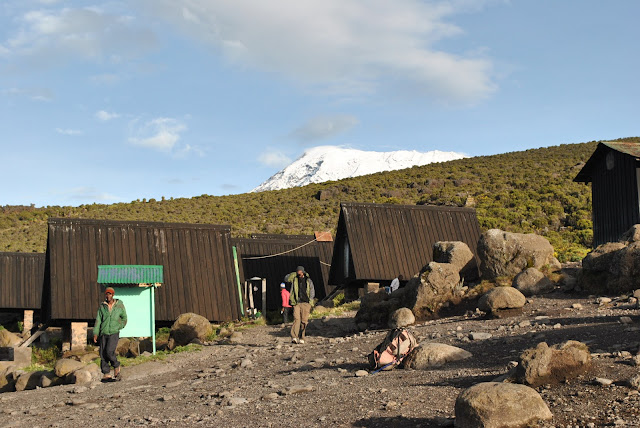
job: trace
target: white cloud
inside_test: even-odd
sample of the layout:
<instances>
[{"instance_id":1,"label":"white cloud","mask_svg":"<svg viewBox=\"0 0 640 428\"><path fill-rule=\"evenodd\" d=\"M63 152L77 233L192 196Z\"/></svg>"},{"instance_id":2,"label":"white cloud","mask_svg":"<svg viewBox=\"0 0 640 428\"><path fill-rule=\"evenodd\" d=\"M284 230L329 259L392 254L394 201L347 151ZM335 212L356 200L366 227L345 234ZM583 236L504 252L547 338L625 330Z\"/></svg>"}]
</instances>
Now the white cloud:
<instances>
[{"instance_id":1,"label":"white cloud","mask_svg":"<svg viewBox=\"0 0 640 428\"><path fill-rule=\"evenodd\" d=\"M121 117L120 116L120 115L116 113L111 113L104 110L99 110L101 111L96 112L95 117L102 121L107 121Z\"/></svg>"},{"instance_id":2,"label":"white cloud","mask_svg":"<svg viewBox=\"0 0 640 428\"><path fill-rule=\"evenodd\" d=\"M111 84L116 83L121 80L121 76L117 74L113 73L102 73L104 74L100 74L89 77L91 81L98 84Z\"/></svg>"},{"instance_id":3,"label":"white cloud","mask_svg":"<svg viewBox=\"0 0 640 428\"><path fill-rule=\"evenodd\" d=\"M187 126L179 120L172 118L155 118L139 126L136 120L131 123L132 134L136 134L129 138L129 142L135 145L165 152L172 152L176 146L181 137L181 133L187 130ZM183 151L188 145L177 149Z\"/></svg>"},{"instance_id":4,"label":"white cloud","mask_svg":"<svg viewBox=\"0 0 640 428\"><path fill-rule=\"evenodd\" d=\"M311 143L318 140L332 137L347 131L359 123L358 119L354 116L348 115L336 115L332 116L316 117L310 120L300 127L294 130L289 136L302 143Z\"/></svg>"},{"instance_id":5,"label":"white cloud","mask_svg":"<svg viewBox=\"0 0 640 428\"><path fill-rule=\"evenodd\" d=\"M258 160L260 163L268 167L281 168L286 166L292 162L292 159L285 154L283 152L271 149L269 149L259 155Z\"/></svg>"},{"instance_id":6,"label":"white cloud","mask_svg":"<svg viewBox=\"0 0 640 428\"><path fill-rule=\"evenodd\" d=\"M122 200L119 197L109 193L99 191L99 190L93 187L85 186L87 187L79 187L67 190L65 193L68 197L68 199L94 202L95 201L100 202L105 202Z\"/></svg>"},{"instance_id":7,"label":"white cloud","mask_svg":"<svg viewBox=\"0 0 640 428\"><path fill-rule=\"evenodd\" d=\"M139 28L137 21L130 16L108 13L98 8L65 8L53 11L44 9L28 11L16 20L19 27L12 36L3 42L3 56L9 57L13 60L21 59L33 67L60 63L70 59L81 59L101 62L106 61L118 62L130 58L135 57L152 49L156 43L156 37L149 29Z\"/></svg>"},{"instance_id":8,"label":"white cloud","mask_svg":"<svg viewBox=\"0 0 640 428\"><path fill-rule=\"evenodd\" d=\"M39 101L48 102L53 100L54 98L53 92L47 88L10 88L3 91L3 95L4 94L12 96L25 97L35 101Z\"/></svg>"},{"instance_id":9,"label":"white cloud","mask_svg":"<svg viewBox=\"0 0 640 428\"><path fill-rule=\"evenodd\" d=\"M60 134L64 135L73 136L78 136L83 134L83 131L74 129L66 129L56 128L55 131Z\"/></svg>"},{"instance_id":10,"label":"white cloud","mask_svg":"<svg viewBox=\"0 0 640 428\"><path fill-rule=\"evenodd\" d=\"M471 102L487 96L496 89L492 77L492 63L489 59L472 54L448 52L438 48L437 42L464 34L463 30L449 21L457 13L478 11L489 0L446 0L438 2L419 0L306 0L235 0L230 2L202 0L140 0L150 14L161 17L192 37L215 47L233 63L282 74L315 88L348 94L386 90L391 91L398 86L417 96L429 96L446 101Z\"/></svg>"}]
</instances>

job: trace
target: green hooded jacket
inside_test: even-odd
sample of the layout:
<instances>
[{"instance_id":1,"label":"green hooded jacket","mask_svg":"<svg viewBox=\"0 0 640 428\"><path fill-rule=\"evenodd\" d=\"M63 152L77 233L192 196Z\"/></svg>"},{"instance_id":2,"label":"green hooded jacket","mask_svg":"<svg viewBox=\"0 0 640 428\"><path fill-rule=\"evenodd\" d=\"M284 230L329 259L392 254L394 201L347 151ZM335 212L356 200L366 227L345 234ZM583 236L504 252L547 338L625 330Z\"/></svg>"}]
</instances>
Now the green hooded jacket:
<instances>
[{"instance_id":1,"label":"green hooded jacket","mask_svg":"<svg viewBox=\"0 0 640 428\"><path fill-rule=\"evenodd\" d=\"M299 284L298 277L296 272L293 272L285 276L285 282L291 283L291 288L289 301L292 306L295 306L298 302L298 298ZM307 285L307 294L309 297L310 303L313 307L315 295L315 291L313 282L306 271L304 275L307 279L306 283Z\"/></svg>"},{"instance_id":2,"label":"green hooded jacket","mask_svg":"<svg viewBox=\"0 0 640 428\"><path fill-rule=\"evenodd\" d=\"M93 330L94 336L105 335L109 335L117 333L127 325L127 316L124 304L121 300L115 299L115 304L110 312L106 302L104 301L100 304Z\"/></svg>"}]
</instances>

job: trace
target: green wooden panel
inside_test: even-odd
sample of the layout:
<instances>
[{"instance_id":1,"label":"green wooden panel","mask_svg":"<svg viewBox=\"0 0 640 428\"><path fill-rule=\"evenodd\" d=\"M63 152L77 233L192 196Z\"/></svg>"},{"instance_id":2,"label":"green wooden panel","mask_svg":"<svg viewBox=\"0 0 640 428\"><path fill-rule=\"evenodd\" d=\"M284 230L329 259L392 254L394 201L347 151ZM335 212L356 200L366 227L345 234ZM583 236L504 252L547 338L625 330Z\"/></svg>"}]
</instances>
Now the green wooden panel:
<instances>
[{"instance_id":1,"label":"green wooden panel","mask_svg":"<svg viewBox=\"0 0 640 428\"><path fill-rule=\"evenodd\" d=\"M120 337L153 337L155 326L155 321L152 316L152 303L151 299L152 293L152 287L114 287L115 293L115 298L120 299L124 303L127 314L128 320L126 327L120 331Z\"/></svg>"}]
</instances>

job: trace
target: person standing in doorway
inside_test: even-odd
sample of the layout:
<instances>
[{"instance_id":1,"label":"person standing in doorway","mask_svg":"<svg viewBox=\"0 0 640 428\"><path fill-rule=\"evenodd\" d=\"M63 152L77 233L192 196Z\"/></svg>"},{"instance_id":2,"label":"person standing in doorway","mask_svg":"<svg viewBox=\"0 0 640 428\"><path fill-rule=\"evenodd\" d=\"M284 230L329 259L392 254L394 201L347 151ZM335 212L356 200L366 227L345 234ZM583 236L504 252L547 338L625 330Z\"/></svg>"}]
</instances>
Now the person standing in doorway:
<instances>
[{"instance_id":1,"label":"person standing in doorway","mask_svg":"<svg viewBox=\"0 0 640 428\"><path fill-rule=\"evenodd\" d=\"M114 378L119 381L120 375L120 365L115 353L119 339L119 331L127 325L127 316L125 307L122 301L114 298L115 292L114 288L108 287L105 291L105 299L99 306L93 332L94 333L93 340L95 344L99 341L101 364L101 370L103 374L103 381L107 381L112 379L110 372L110 364L114 369Z\"/></svg>"},{"instance_id":2,"label":"person standing in doorway","mask_svg":"<svg viewBox=\"0 0 640 428\"><path fill-rule=\"evenodd\" d=\"M281 313L283 316L283 324L288 324L289 314L292 308L289 302L290 297L290 293L287 289L284 282L280 284L281 290L281 298L282 306Z\"/></svg>"},{"instance_id":3,"label":"person standing in doorway","mask_svg":"<svg viewBox=\"0 0 640 428\"><path fill-rule=\"evenodd\" d=\"M285 281L291 284L291 288L289 302L293 309L293 324L291 330L292 343L304 344L306 336L306 329L309 317L315 296L314 284L303 266L298 266L295 272L290 273L285 277Z\"/></svg>"}]
</instances>

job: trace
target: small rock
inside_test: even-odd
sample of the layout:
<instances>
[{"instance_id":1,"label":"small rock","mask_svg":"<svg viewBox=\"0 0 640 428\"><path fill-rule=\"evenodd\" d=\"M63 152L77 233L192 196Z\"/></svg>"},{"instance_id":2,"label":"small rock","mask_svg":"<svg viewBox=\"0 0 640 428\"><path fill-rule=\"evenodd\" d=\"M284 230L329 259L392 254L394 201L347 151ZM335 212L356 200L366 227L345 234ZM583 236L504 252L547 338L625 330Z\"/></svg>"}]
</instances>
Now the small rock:
<instances>
[{"instance_id":1,"label":"small rock","mask_svg":"<svg viewBox=\"0 0 640 428\"><path fill-rule=\"evenodd\" d=\"M239 405L248 403L248 401L246 398L238 397L229 397L227 401L227 406L231 407Z\"/></svg>"},{"instance_id":2,"label":"small rock","mask_svg":"<svg viewBox=\"0 0 640 428\"><path fill-rule=\"evenodd\" d=\"M613 382L611 379L596 377L594 380L595 383L602 386L610 386Z\"/></svg>"},{"instance_id":3,"label":"small rock","mask_svg":"<svg viewBox=\"0 0 640 428\"><path fill-rule=\"evenodd\" d=\"M620 316L620 322L623 324L629 324L633 323L632 319L630 317L626 316L622 316L621 318Z\"/></svg>"},{"instance_id":4,"label":"small rock","mask_svg":"<svg viewBox=\"0 0 640 428\"><path fill-rule=\"evenodd\" d=\"M278 399L280 395L275 392L273 392L267 394L262 397L262 400L268 400L266 401L274 400Z\"/></svg>"},{"instance_id":5,"label":"small rock","mask_svg":"<svg viewBox=\"0 0 640 428\"><path fill-rule=\"evenodd\" d=\"M640 354L639 354L635 356L631 359L631 364L635 366L640 366Z\"/></svg>"},{"instance_id":6,"label":"small rock","mask_svg":"<svg viewBox=\"0 0 640 428\"><path fill-rule=\"evenodd\" d=\"M253 365L253 363L250 359L246 358L244 359L242 359L240 365L241 368L245 368L249 367Z\"/></svg>"},{"instance_id":7,"label":"small rock","mask_svg":"<svg viewBox=\"0 0 640 428\"><path fill-rule=\"evenodd\" d=\"M472 332L469 334L469 338L472 340L486 340L492 337L492 334L485 332Z\"/></svg>"},{"instance_id":8,"label":"small rock","mask_svg":"<svg viewBox=\"0 0 640 428\"><path fill-rule=\"evenodd\" d=\"M578 310L582 310L583 308L583 306L579 303L575 303L570 306L574 309Z\"/></svg>"},{"instance_id":9,"label":"small rock","mask_svg":"<svg viewBox=\"0 0 640 428\"><path fill-rule=\"evenodd\" d=\"M610 303L611 303L612 299L607 297L599 297L596 302L600 305L604 305Z\"/></svg>"},{"instance_id":10,"label":"small rock","mask_svg":"<svg viewBox=\"0 0 640 428\"><path fill-rule=\"evenodd\" d=\"M562 328L562 324L558 323L554 324L553 328L555 329L559 329Z\"/></svg>"},{"instance_id":11,"label":"small rock","mask_svg":"<svg viewBox=\"0 0 640 428\"><path fill-rule=\"evenodd\" d=\"M307 386L293 386L285 389L282 393L284 395L298 394L299 393L311 392L314 390L313 386L309 385L305 385Z\"/></svg>"},{"instance_id":12,"label":"small rock","mask_svg":"<svg viewBox=\"0 0 640 428\"><path fill-rule=\"evenodd\" d=\"M640 375L637 375L628 380L628 385L632 388L637 389L635 390L640 390Z\"/></svg>"},{"instance_id":13,"label":"small rock","mask_svg":"<svg viewBox=\"0 0 640 428\"><path fill-rule=\"evenodd\" d=\"M369 372L365 370L358 370L355 372L355 376L358 377L364 377L369 375Z\"/></svg>"}]
</instances>

